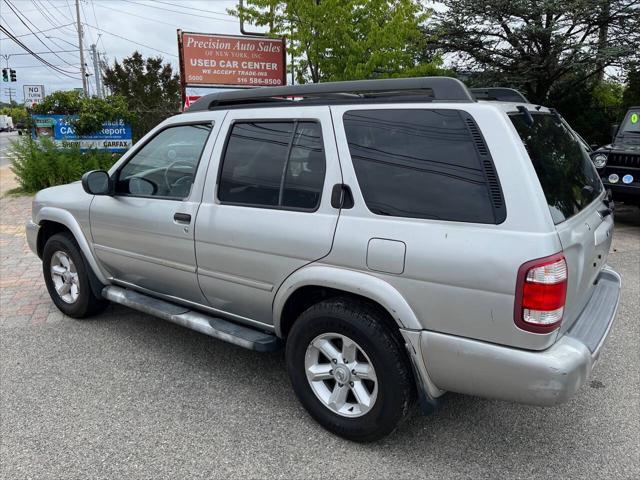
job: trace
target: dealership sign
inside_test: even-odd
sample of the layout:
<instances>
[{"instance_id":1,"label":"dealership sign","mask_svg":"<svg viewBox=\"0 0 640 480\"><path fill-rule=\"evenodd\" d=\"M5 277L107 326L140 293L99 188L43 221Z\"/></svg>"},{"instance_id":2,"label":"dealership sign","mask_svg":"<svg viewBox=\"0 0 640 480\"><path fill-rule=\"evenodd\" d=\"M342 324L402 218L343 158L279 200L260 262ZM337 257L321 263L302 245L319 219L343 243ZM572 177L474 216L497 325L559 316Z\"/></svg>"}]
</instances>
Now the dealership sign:
<instances>
[{"instance_id":1,"label":"dealership sign","mask_svg":"<svg viewBox=\"0 0 640 480\"><path fill-rule=\"evenodd\" d=\"M24 103L27 108L31 108L35 105L42 102L44 98L44 85L23 85Z\"/></svg>"},{"instance_id":2,"label":"dealership sign","mask_svg":"<svg viewBox=\"0 0 640 480\"><path fill-rule=\"evenodd\" d=\"M284 40L259 37L236 36L183 32L178 29L178 36L181 76L183 85L234 86L274 86L286 84L286 56Z\"/></svg>"},{"instance_id":3,"label":"dealership sign","mask_svg":"<svg viewBox=\"0 0 640 480\"><path fill-rule=\"evenodd\" d=\"M132 127L121 120L104 122L101 130L93 134L78 136L71 122L74 118L73 116L59 115L32 115L35 127L33 133L34 137L49 137L57 144L64 148L96 149L114 151L124 151L132 146Z\"/></svg>"}]
</instances>

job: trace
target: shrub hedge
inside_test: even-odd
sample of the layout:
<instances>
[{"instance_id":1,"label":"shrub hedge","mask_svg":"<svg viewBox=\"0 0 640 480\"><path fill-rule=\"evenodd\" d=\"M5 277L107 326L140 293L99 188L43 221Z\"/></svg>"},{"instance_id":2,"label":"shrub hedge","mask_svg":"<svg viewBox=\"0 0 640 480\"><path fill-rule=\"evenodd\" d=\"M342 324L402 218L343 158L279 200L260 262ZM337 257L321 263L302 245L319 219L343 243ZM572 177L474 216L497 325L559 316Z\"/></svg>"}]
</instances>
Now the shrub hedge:
<instances>
[{"instance_id":1,"label":"shrub hedge","mask_svg":"<svg viewBox=\"0 0 640 480\"><path fill-rule=\"evenodd\" d=\"M47 187L69 183L80 179L85 172L97 169L109 169L121 155L109 152L94 150L81 151L79 147L65 148L58 147L50 138L44 137L34 140L28 134L13 142L10 148L13 155L11 169L16 176L20 185L20 190L26 193L32 193Z\"/></svg>"}]
</instances>

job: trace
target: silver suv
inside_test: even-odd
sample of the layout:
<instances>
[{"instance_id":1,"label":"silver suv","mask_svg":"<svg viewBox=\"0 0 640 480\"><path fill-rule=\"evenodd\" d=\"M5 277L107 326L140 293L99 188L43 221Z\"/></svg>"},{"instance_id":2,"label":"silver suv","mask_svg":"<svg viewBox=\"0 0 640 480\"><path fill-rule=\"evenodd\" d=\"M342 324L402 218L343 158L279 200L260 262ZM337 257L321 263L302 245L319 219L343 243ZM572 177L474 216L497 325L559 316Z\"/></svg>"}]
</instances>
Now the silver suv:
<instances>
[{"instance_id":1,"label":"silver suv","mask_svg":"<svg viewBox=\"0 0 640 480\"><path fill-rule=\"evenodd\" d=\"M109 300L256 351L286 350L286 363L295 393L313 418L327 429L351 440L370 441L391 433L418 399L424 411L432 411L446 391L538 405L552 405L566 400L587 380L611 327L619 300L620 277L606 265L613 228L612 207L591 161L574 134L555 111L523 101L478 101L460 81L448 78L415 78L276 87L218 93L203 97L188 112L166 120L146 135L108 171L90 171L77 183L46 189L36 195L27 229L28 243L43 261L44 278L53 302L68 316L82 318L101 311Z\"/></svg>"}]
</instances>

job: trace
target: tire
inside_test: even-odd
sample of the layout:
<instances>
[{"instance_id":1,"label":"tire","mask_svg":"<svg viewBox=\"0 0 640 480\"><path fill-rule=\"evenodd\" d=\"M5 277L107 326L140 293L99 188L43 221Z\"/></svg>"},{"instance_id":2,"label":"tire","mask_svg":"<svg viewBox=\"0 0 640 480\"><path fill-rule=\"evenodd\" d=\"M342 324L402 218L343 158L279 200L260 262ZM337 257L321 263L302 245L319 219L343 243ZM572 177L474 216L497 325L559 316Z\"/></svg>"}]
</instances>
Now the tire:
<instances>
[{"instance_id":1,"label":"tire","mask_svg":"<svg viewBox=\"0 0 640 480\"><path fill-rule=\"evenodd\" d=\"M101 297L96 296L91 287L91 280L97 282L92 271L87 267L84 257L71 233L62 232L49 237L44 247L42 260L44 280L51 299L61 312L73 318L85 318L101 312L108 306L109 302ZM61 284L65 285L65 294L61 295L58 290ZM57 268L57 274L52 273L54 264ZM70 267L64 267L65 262ZM89 274L93 277L90 281Z\"/></svg>"},{"instance_id":2,"label":"tire","mask_svg":"<svg viewBox=\"0 0 640 480\"><path fill-rule=\"evenodd\" d=\"M375 441L393 432L408 413L416 397L416 388L409 359L402 341L385 320L384 313L371 304L355 299L341 297L326 300L316 304L304 311L294 323L286 342L286 364L293 388L299 400L314 419L332 433L353 441L364 442ZM356 362L351 364L352 353L341 356L350 340L356 344ZM324 352L332 352L331 346L341 353L336 362L332 362ZM313 370L324 379L314 382L308 378ZM373 367L373 382L371 375L363 365L367 363ZM369 398L369 404L359 401L355 391L360 392L360 398ZM345 398L342 393L348 384L341 381L350 383ZM350 370L352 366L357 366L345 377L345 369ZM327 372L332 363L334 368ZM340 388L336 395L336 385ZM340 407L344 398L346 403Z\"/></svg>"}]
</instances>

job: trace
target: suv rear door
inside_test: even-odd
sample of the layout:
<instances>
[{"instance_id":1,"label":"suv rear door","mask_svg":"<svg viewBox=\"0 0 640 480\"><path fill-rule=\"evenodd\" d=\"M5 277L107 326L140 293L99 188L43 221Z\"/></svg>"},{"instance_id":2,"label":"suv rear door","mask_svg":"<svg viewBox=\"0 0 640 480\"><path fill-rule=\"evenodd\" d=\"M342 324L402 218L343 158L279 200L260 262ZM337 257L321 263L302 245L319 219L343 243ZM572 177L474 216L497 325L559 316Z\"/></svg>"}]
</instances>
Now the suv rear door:
<instances>
[{"instance_id":1,"label":"suv rear door","mask_svg":"<svg viewBox=\"0 0 640 480\"><path fill-rule=\"evenodd\" d=\"M557 115L552 113L520 112L509 115L524 144L535 169L562 245L568 268L568 284L566 304L561 330L566 331L580 313L591 296L594 281L605 264L612 240L613 218L602 200L605 194L601 181L591 161L575 135Z\"/></svg>"},{"instance_id":2,"label":"suv rear door","mask_svg":"<svg viewBox=\"0 0 640 480\"><path fill-rule=\"evenodd\" d=\"M299 268L328 254L331 249L339 211L331 206L330 198L333 185L341 183L342 179L328 106L230 110L225 118L210 165L202 201L196 221L195 236L198 278L201 288L212 308L235 316L237 320L272 324L272 297L286 277Z\"/></svg>"}]
</instances>

